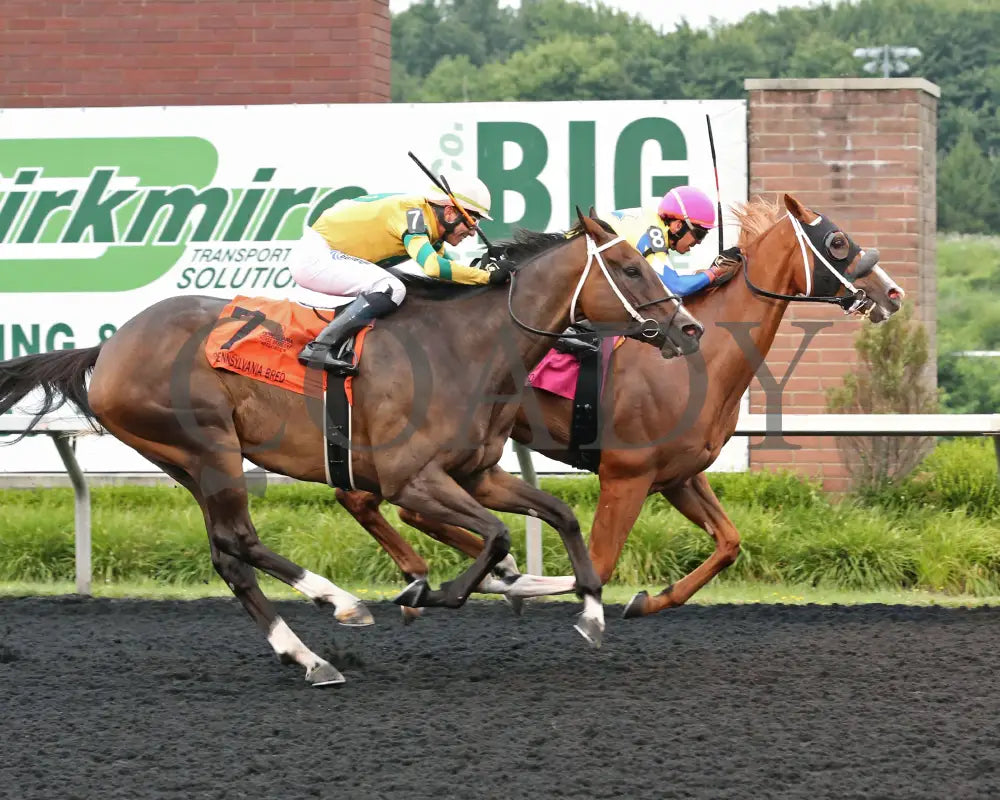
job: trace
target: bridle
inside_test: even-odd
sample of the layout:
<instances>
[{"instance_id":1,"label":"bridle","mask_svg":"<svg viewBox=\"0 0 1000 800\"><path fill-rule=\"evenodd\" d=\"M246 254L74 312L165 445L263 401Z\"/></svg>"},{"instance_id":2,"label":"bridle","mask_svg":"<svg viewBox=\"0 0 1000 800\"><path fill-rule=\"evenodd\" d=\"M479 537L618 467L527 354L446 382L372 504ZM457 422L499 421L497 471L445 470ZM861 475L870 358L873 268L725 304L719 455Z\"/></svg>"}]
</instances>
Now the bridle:
<instances>
[{"instance_id":1,"label":"bridle","mask_svg":"<svg viewBox=\"0 0 1000 800\"><path fill-rule=\"evenodd\" d=\"M657 321L639 314L640 309L670 301L676 303L675 315L681 309L680 300L677 296L665 291L664 297L634 306L625 296L611 274L600 253L625 240L621 235L599 246L587 232L587 262L571 298L569 307L570 325L577 324L576 308L579 296L595 261L616 296L625 310L636 322L637 326L621 333L626 336L654 340L663 334L663 326ZM510 317L518 327L532 334L555 338L590 338L592 333L582 333L546 331L534 328L519 319L513 309L513 300L517 271L513 271L510 278L508 297L508 309ZM672 323L672 319L666 324L668 328Z\"/></svg>"},{"instance_id":2,"label":"bridle","mask_svg":"<svg viewBox=\"0 0 1000 800\"><path fill-rule=\"evenodd\" d=\"M862 259L857 277L863 277L871 272L877 262L877 250L870 254L862 250L848 238L850 248L847 257L837 260L844 263L842 269L835 268L820 250L815 238L825 247L825 240L840 229L821 215L807 225L808 231L795 216L787 214L796 236L803 261L806 287L806 294L788 295L769 291L755 285L749 277L749 259L741 253L745 283L754 294L773 299L795 302L818 302L838 305L848 314L860 314L866 317L876 305L863 290L857 288L844 273L859 253ZM812 296L812 271L809 264L807 248L813 252L814 256L846 289L845 296L824 295ZM870 255L874 255L869 264L863 263Z\"/></svg>"}]
</instances>

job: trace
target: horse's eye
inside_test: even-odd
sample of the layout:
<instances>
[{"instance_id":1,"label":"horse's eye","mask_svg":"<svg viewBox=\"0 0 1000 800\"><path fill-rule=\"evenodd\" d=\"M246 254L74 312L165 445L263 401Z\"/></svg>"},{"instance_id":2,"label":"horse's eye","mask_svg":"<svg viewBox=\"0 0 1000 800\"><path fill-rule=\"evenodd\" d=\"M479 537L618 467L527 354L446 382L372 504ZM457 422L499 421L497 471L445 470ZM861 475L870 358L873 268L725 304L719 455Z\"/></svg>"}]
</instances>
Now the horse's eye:
<instances>
[{"instance_id":1,"label":"horse's eye","mask_svg":"<svg viewBox=\"0 0 1000 800\"><path fill-rule=\"evenodd\" d=\"M848 256L850 248L849 241L844 233L838 232L834 232L827 241L827 247L828 251L833 258L839 260L843 260Z\"/></svg>"},{"instance_id":2,"label":"horse's eye","mask_svg":"<svg viewBox=\"0 0 1000 800\"><path fill-rule=\"evenodd\" d=\"M636 278L640 277L641 273L637 267L633 266L629 266L624 269L625 275L631 278Z\"/></svg>"}]
</instances>

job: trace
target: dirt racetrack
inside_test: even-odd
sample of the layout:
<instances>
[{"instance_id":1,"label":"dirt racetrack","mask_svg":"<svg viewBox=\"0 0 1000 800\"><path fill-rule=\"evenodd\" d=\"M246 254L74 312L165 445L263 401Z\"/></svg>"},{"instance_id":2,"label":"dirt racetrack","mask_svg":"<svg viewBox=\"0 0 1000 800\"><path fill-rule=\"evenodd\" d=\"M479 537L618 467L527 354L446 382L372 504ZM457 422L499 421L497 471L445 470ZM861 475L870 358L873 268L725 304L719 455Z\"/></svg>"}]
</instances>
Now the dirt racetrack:
<instances>
[{"instance_id":1,"label":"dirt racetrack","mask_svg":"<svg viewBox=\"0 0 1000 800\"><path fill-rule=\"evenodd\" d=\"M281 665L235 600L161 601L0 598L0 798L79 798L334 798L338 800L580 798L995 798L1000 796L1000 683L997 672L1000 609L750 606L690 607L636 622L619 620L621 608L607 607L609 625L604 648L593 652L572 629L574 605L537 603L518 620L501 603L473 602L460 611L441 610L405 629L394 605L374 604L375 628L347 630L307 602L281 602L281 613L305 642L339 666L349 682L326 689L309 688L297 667Z\"/></svg>"}]
</instances>

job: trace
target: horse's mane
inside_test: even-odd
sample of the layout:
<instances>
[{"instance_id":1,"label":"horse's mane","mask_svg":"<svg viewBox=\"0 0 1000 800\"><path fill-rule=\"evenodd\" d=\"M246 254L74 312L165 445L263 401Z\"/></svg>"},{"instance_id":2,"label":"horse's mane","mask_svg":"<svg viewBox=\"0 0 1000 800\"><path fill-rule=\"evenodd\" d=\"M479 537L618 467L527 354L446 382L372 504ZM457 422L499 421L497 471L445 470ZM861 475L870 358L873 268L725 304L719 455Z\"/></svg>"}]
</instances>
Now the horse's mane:
<instances>
[{"instance_id":1,"label":"horse's mane","mask_svg":"<svg viewBox=\"0 0 1000 800\"><path fill-rule=\"evenodd\" d=\"M496 242L494 246L503 253L504 257L513 260L520 266L535 256L568 242L584 233L583 224L578 221L576 225L567 231L550 233L533 231L522 228L515 228L514 239ZM389 267L388 271L406 284L408 296L432 300L448 300L460 297L469 297L493 288L489 286L460 284L436 279L432 277ZM615 235L613 228L606 222L597 220L601 227L609 233Z\"/></svg>"},{"instance_id":2,"label":"horse's mane","mask_svg":"<svg viewBox=\"0 0 1000 800\"><path fill-rule=\"evenodd\" d=\"M758 195L752 198L746 203L733 205L731 209L741 225L737 245L741 250L752 243L775 224L786 211L783 207Z\"/></svg>"},{"instance_id":3,"label":"horse's mane","mask_svg":"<svg viewBox=\"0 0 1000 800\"><path fill-rule=\"evenodd\" d=\"M496 246L503 251L505 256L521 264L534 257L550 249L563 244L585 233L582 223L578 221L573 227L564 232L537 232L521 228L514 229L514 239L498 242ZM617 232L607 223L600 219L596 220L603 230L614 236Z\"/></svg>"},{"instance_id":4,"label":"horse's mane","mask_svg":"<svg viewBox=\"0 0 1000 800\"><path fill-rule=\"evenodd\" d=\"M407 288L407 296L436 301L449 300L461 297L470 297L494 288L488 285L479 285L461 284L434 278L430 276L400 270L395 267L390 267L386 270L402 281Z\"/></svg>"}]
</instances>

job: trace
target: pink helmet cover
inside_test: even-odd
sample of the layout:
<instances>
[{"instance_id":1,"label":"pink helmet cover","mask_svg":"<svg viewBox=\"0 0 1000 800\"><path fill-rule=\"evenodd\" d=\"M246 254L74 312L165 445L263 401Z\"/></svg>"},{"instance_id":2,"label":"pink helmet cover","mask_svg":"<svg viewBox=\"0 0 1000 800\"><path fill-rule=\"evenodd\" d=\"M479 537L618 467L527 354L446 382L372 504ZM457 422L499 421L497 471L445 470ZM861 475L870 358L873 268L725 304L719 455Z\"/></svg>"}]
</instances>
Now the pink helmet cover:
<instances>
[{"instance_id":1,"label":"pink helmet cover","mask_svg":"<svg viewBox=\"0 0 1000 800\"><path fill-rule=\"evenodd\" d=\"M716 213L715 206L707 194L694 186L684 185L672 189L664 195L658 206L658 213L661 219L680 219L707 229L714 228L716 224Z\"/></svg>"}]
</instances>

